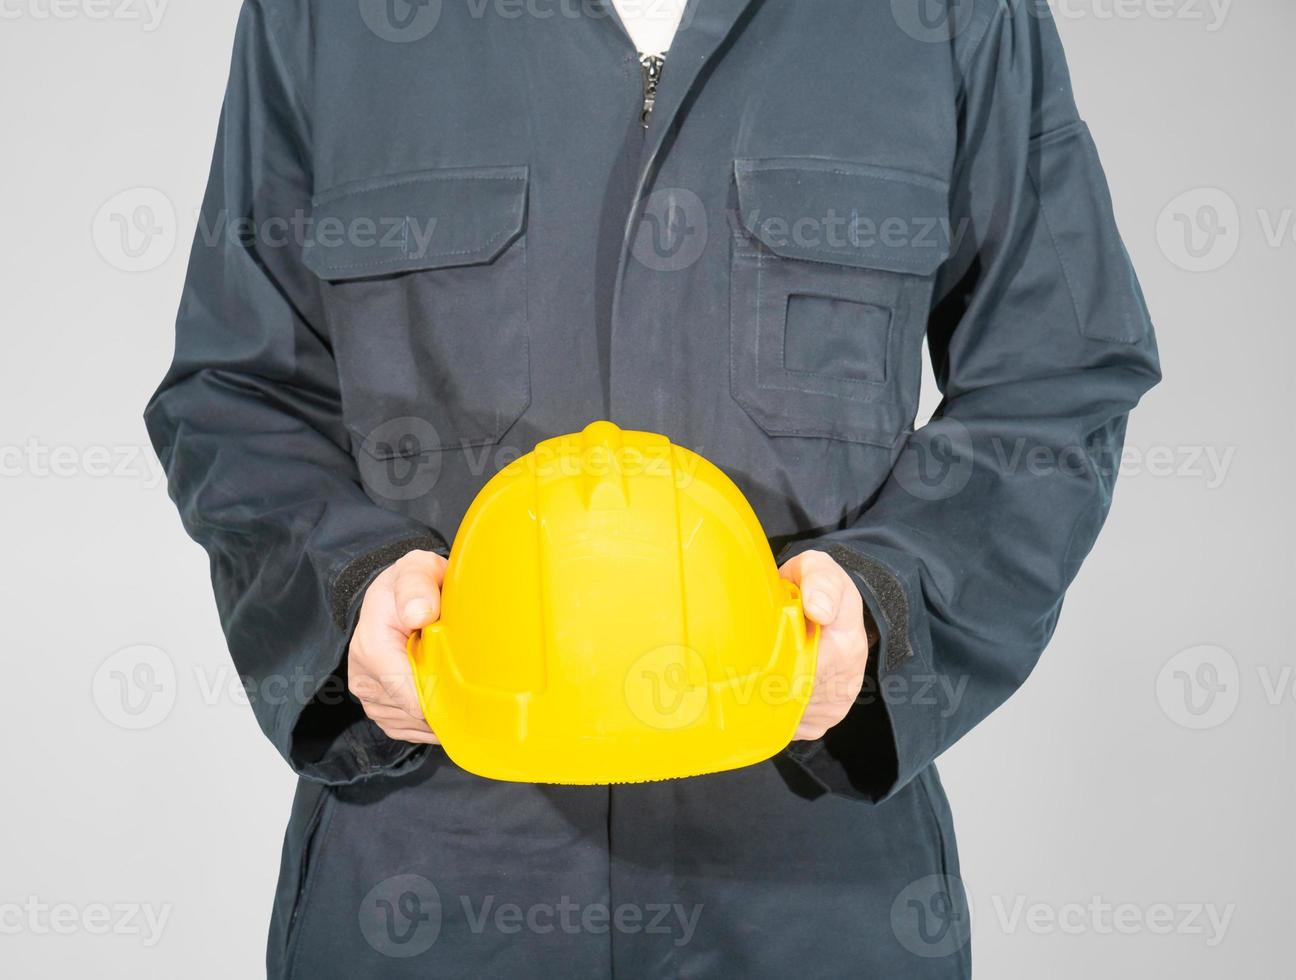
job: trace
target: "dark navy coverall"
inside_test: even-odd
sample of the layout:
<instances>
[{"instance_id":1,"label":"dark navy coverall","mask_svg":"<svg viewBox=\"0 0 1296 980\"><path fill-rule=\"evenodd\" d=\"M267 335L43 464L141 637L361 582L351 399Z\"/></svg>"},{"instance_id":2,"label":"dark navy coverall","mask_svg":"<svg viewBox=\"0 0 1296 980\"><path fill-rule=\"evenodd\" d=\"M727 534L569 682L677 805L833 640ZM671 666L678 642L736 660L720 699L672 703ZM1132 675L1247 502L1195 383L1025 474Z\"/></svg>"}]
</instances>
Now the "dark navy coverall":
<instances>
[{"instance_id":1,"label":"dark navy coverall","mask_svg":"<svg viewBox=\"0 0 1296 980\"><path fill-rule=\"evenodd\" d=\"M1042 0L690 0L645 128L641 64L614 13L592 0L246 0L210 183L178 320L175 360L146 414L187 531L209 551L216 598L234 661L254 692L256 719L302 780L287 833L267 963L272 977L967 977L967 918L950 815L932 761L1022 685L1052 633L1065 591L1106 518L1128 412L1160 376L1149 315L1119 237L1095 146L1075 107L1057 31ZM781 560L805 547L829 551L854 577L878 640L864 692L846 720L819 742L795 744L770 762L722 775L612 788L496 784L459 771L439 749L390 742L345 694L345 651L366 585L411 547L446 550L473 495L502 464L597 417L661 434L712 459L747 493ZM924 340L944 399L935 420L914 430Z\"/></svg>"}]
</instances>

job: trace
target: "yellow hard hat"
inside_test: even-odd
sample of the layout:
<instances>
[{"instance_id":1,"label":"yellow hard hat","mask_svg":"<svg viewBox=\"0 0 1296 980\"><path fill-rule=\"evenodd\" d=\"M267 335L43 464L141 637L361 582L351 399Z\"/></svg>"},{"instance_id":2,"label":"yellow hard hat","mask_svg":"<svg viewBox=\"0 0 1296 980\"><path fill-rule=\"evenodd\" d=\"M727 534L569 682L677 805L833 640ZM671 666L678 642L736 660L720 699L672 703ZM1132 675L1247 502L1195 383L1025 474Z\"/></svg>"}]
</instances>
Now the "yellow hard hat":
<instances>
[{"instance_id":1,"label":"yellow hard hat","mask_svg":"<svg viewBox=\"0 0 1296 980\"><path fill-rule=\"evenodd\" d=\"M453 544L444 580L440 620L410 637L409 649L424 715L453 761L470 772L496 779L537 783L598 784L666 779L733 769L767 759L788 744L806 707L813 681L819 630L804 619L797 587L779 576L768 542L748 502L730 479L708 461L654 433L623 431L610 422L594 422L581 433L548 440L492 477L469 508Z\"/></svg>"}]
</instances>

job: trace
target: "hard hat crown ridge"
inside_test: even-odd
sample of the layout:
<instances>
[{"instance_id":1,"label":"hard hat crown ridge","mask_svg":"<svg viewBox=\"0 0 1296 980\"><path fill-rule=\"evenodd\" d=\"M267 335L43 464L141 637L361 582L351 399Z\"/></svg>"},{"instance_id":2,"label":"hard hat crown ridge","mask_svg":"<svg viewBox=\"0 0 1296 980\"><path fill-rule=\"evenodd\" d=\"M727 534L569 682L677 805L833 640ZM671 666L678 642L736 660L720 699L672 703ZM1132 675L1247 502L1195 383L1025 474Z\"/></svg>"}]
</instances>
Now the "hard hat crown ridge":
<instances>
[{"instance_id":1,"label":"hard hat crown ridge","mask_svg":"<svg viewBox=\"0 0 1296 980\"><path fill-rule=\"evenodd\" d=\"M818 630L807 626L795 586L779 577L768 542L752 509L733 482L710 462L656 434L624 430L600 420L578 433L546 440L488 480L466 514L453 545L443 587L441 619L410 639L409 650L425 715L453 761L475 774L513 781L594 784L664 779L726 770L764 760L787 745L810 697Z\"/></svg>"}]
</instances>

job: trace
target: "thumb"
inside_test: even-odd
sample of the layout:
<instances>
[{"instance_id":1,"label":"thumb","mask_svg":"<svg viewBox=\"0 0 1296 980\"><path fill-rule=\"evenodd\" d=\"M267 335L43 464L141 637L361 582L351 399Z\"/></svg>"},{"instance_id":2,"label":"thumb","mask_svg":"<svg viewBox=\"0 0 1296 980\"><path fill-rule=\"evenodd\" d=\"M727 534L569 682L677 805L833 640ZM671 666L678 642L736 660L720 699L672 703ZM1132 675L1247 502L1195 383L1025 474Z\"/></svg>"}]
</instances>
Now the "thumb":
<instances>
[{"instance_id":1,"label":"thumb","mask_svg":"<svg viewBox=\"0 0 1296 980\"><path fill-rule=\"evenodd\" d=\"M401 627L407 634L436 621L440 615L440 591L447 559L432 552L412 552L400 560L395 569L394 593L395 607Z\"/></svg>"},{"instance_id":2,"label":"thumb","mask_svg":"<svg viewBox=\"0 0 1296 980\"><path fill-rule=\"evenodd\" d=\"M800 589L802 605L808 619L821 626L828 626L837 619L842 603L844 580L849 581L838 565L828 556L818 552L806 552L791 559L782 570L783 575L797 583Z\"/></svg>"}]
</instances>

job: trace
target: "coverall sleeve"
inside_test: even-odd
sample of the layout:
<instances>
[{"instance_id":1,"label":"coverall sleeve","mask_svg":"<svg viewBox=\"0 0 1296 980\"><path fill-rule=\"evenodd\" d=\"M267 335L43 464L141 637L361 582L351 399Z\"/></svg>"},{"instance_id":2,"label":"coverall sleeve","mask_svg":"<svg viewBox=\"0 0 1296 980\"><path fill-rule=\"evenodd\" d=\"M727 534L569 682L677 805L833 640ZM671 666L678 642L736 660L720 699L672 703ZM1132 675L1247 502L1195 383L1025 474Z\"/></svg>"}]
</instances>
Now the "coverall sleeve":
<instances>
[{"instance_id":1,"label":"coverall sleeve","mask_svg":"<svg viewBox=\"0 0 1296 980\"><path fill-rule=\"evenodd\" d=\"M959 146L951 193L952 256L939 273L927 339L943 401L932 421L910 435L888 479L852 525L794 545L780 559L808 549L826 550L852 575L864 598L874 647L864 691L845 720L818 742L794 743L788 754L830 791L875 802L888 798L1009 697L1027 679L1053 631L1065 593L1108 514L1129 411L1161 377L1148 311L1116 228L1107 186L1089 132L1077 114L1061 43L1045 2L996 2L982 26L969 33L957 59L962 76Z\"/></svg>"},{"instance_id":2,"label":"coverall sleeve","mask_svg":"<svg viewBox=\"0 0 1296 980\"><path fill-rule=\"evenodd\" d=\"M340 783L411 764L418 748L386 739L345 690L345 653L365 589L383 567L413 548L446 551L442 536L372 501L363 490L342 422L337 369L322 322L319 284L301 263L304 218L310 214L308 106L302 96L304 24L291 22L293 5L247 1L239 19L232 67L211 173L178 314L174 361L144 415L186 530L208 553L220 620L261 728L296 771L313 780Z\"/></svg>"}]
</instances>

